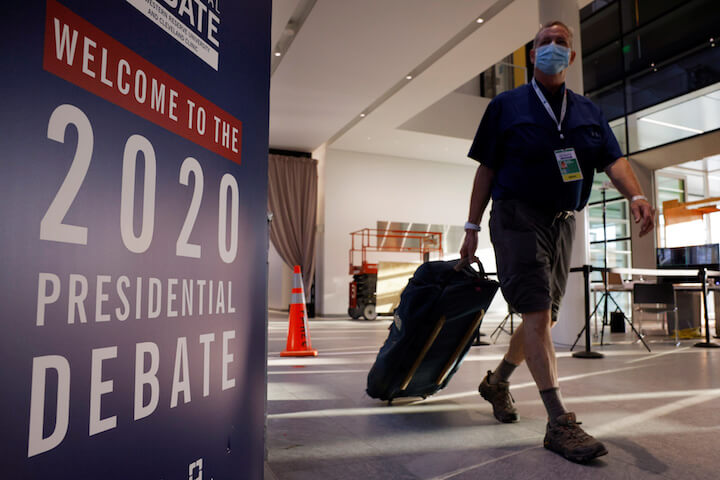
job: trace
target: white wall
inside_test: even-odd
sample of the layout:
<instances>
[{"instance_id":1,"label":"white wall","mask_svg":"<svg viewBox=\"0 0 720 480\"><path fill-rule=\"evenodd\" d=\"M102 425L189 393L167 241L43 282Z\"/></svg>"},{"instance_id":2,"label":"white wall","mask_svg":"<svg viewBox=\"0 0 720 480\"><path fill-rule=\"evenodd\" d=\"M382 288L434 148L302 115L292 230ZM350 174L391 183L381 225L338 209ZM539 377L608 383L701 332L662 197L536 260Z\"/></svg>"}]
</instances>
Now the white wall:
<instances>
[{"instance_id":1,"label":"white wall","mask_svg":"<svg viewBox=\"0 0 720 480\"><path fill-rule=\"evenodd\" d=\"M325 166L324 228L320 228L324 246L322 268L318 270L318 305L322 315L346 315L348 306L348 285L352 278L348 272L349 264L350 232L365 228L375 228L378 220L435 224L463 225L467 219L472 184L477 164L468 158L467 165L451 164L338 150L328 148ZM479 255L487 271L494 271L495 264L487 227L488 213L482 221L483 230L479 237ZM502 296L498 294L499 301L494 302L492 309L507 310ZM398 254L399 261L415 261L415 254Z\"/></svg>"}]
</instances>

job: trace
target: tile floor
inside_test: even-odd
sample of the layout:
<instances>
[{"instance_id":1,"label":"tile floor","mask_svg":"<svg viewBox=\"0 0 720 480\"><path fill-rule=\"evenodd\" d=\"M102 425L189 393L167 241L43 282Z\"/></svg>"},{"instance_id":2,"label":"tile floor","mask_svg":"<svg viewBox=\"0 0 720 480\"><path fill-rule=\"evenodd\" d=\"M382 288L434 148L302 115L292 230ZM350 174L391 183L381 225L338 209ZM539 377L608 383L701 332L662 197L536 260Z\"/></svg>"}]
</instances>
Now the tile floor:
<instances>
[{"instance_id":1,"label":"tile floor","mask_svg":"<svg viewBox=\"0 0 720 480\"><path fill-rule=\"evenodd\" d=\"M613 334L614 345L593 348L606 354L600 360L574 359L566 349L558 350L561 387L568 408L576 411L585 428L605 443L611 453L587 465L576 465L542 448L546 415L527 367L521 366L513 376L511 390L522 418L518 424L499 424L493 418L490 406L477 395L477 385L487 369L494 368L504 353L508 337L503 334L496 345L473 347L447 389L423 401L397 402L391 406L368 397L364 392L366 375L387 333L388 318L371 322L340 319L316 319L310 321L311 344L321 352L317 358L288 359L278 356L285 345L287 330L287 313L270 312L269 337L267 450L266 479L290 480L417 479L524 479L720 479L720 351L694 348L695 341L685 340L680 348L654 342L652 354L630 341L630 335ZM499 319L487 318L482 331L490 333Z\"/></svg>"}]
</instances>

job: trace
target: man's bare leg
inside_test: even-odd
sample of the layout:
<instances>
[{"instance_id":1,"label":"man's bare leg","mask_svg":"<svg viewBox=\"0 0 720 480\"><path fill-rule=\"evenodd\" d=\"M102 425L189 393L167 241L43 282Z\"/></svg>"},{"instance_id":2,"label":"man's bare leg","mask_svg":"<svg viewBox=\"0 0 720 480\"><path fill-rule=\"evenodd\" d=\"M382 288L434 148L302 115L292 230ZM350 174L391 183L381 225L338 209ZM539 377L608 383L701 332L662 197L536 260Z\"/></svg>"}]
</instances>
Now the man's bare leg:
<instances>
[{"instance_id":1,"label":"man's bare leg","mask_svg":"<svg viewBox=\"0 0 720 480\"><path fill-rule=\"evenodd\" d=\"M479 392L483 398L492 404L494 417L502 423L512 423L517 422L519 418L516 410L513 405L514 401L509 391L509 378L512 373L524 360L524 329L521 323L515 330L510 341L510 345L506 354L498 366L494 371L488 371L478 388Z\"/></svg>"},{"instance_id":2,"label":"man's bare leg","mask_svg":"<svg viewBox=\"0 0 720 480\"><path fill-rule=\"evenodd\" d=\"M547 410L549 419L553 421L559 416L567 413L560 396L557 377L557 365L554 347L550 333L551 325L551 310L547 310L522 314L523 322L515 331L511 339L507 353L494 372L489 372L479 387L480 394L493 405L493 413L499 421L509 423L517 421L518 417L517 412L513 405L512 397L509 392L509 376L525 359L537 385Z\"/></svg>"},{"instance_id":3,"label":"man's bare leg","mask_svg":"<svg viewBox=\"0 0 720 480\"><path fill-rule=\"evenodd\" d=\"M539 390L542 391L558 387L557 364L554 347L551 336L551 310L540 311L523 314L522 330L518 329L522 336L522 349L518 346L513 347L512 343L507 355L508 359L511 363L518 359L522 360L520 356L522 354L527 362L530 371Z\"/></svg>"},{"instance_id":4,"label":"man's bare leg","mask_svg":"<svg viewBox=\"0 0 720 480\"><path fill-rule=\"evenodd\" d=\"M524 339L524 329L522 322L515 330L511 337L509 347L504 359L511 364L518 366L525 360Z\"/></svg>"},{"instance_id":5,"label":"man's bare leg","mask_svg":"<svg viewBox=\"0 0 720 480\"><path fill-rule=\"evenodd\" d=\"M525 358L524 353L524 337L522 323L514 330L510 340L510 344L507 353L498 365L495 370L488 374L488 382L491 384L497 384L501 382L508 382L511 375L517 367L521 365Z\"/></svg>"},{"instance_id":6,"label":"man's bare leg","mask_svg":"<svg viewBox=\"0 0 720 480\"><path fill-rule=\"evenodd\" d=\"M515 366L520 366L526 359L525 347L526 337L526 330L523 322L515 328L511 337L508 349L503 360ZM554 346L549 332L538 332L536 324L545 325L543 319L538 322L532 317L529 322L533 324L531 335L531 348L540 344L547 345L550 350L552 364L551 371L554 372L553 382L557 387L557 368L556 364ZM523 314L523 320L528 315L534 316L547 315L549 319L550 310L537 312L528 314ZM543 338L543 342L538 341L541 335ZM550 327L555 326L550 320ZM546 355L542 355L541 358L546 357ZM534 378L537 383L537 378Z\"/></svg>"},{"instance_id":7,"label":"man's bare leg","mask_svg":"<svg viewBox=\"0 0 720 480\"><path fill-rule=\"evenodd\" d=\"M551 315L550 310L535 312L523 314L523 344L525 359L537 386L544 404L548 413L548 422L543 443L545 448L559 454L572 461L583 463L608 453L604 445L585 432L578 424L574 413L568 412L563 405L558 386L557 365L554 347L550 333L551 327Z\"/></svg>"}]
</instances>

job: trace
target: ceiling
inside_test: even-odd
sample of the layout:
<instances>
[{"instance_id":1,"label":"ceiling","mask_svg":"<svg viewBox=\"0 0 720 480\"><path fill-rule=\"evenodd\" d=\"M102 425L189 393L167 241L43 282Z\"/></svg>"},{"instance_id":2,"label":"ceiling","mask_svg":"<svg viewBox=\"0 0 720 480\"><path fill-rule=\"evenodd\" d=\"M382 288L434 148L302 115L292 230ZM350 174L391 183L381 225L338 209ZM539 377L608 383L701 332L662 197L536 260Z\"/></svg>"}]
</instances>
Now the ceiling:
<instances>
[{"instance_id":1,"label":"ceiling","mask_svg":"<svg viewBox=\"0 0 720 480\"><path fill-rule=\"evenodd\" d=\"M270 104L270 148L311 152L324 144L333 148L438 161L464 162L472 136L487 103L486 99L454 91L459 87L530 40L539 26L538 0L273 0L272 47L283 55L273 57ZM579 7L590 0L578 0ZM481 16L485 23L475 22Z\"/></svg>"}]
</instances>

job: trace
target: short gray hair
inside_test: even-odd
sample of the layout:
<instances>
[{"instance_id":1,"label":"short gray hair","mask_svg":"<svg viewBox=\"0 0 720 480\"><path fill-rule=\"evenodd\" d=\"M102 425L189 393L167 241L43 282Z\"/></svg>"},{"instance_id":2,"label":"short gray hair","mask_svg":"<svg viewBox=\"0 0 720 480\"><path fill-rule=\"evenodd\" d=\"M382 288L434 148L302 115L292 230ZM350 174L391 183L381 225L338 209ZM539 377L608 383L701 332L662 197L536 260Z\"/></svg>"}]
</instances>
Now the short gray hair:
<instances>
[{"instance_id":1,"label":"short gray hair","mask_svg":"<svg viewBox=\"0 0 720 480\"><path fill-rule=\"evenodd\" d=\"M558 20L556 20L547 23L541 26L541 27L536 34L533 43L533 48L536 48L539 36L542 31L546 29L550 28L554 26L558 26L562 28L568 32L570 42L570 46L572 46L573 40L573 33L572 29L562 22Z\"/></svg>"}]
</instances>

